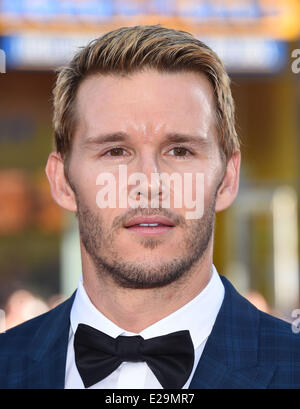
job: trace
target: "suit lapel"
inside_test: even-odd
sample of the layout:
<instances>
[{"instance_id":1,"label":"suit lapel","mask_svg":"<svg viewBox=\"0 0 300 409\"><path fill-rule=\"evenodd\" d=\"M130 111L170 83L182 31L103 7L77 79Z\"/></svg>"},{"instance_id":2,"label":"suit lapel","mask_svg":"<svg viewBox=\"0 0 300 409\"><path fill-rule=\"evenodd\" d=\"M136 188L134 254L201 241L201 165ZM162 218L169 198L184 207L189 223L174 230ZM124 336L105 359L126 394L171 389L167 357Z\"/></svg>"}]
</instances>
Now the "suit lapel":
<instances>
[{"instance_id":1,"label":"suit lapel","mask_svg":"<svg viewBox=\"0 0 300 409\"><path fill-rule=\"evenodd\" d=\"M231 388L236 389L241 388L245 389L250 388L266 388L270 381L276 367L259 362L258 348L259 336L259 322L260 318L259 311L236 291L227 279L221 276L225 289L225 294L223 302L212 331L208 339L200 360L189 388L219 388L224 389Z\"/></svg>"},{"instance_id":2,"label":"suit lapel","mask_svg":"<svg viewBox=\"0 0 300 409\"><path fill-rule=\"evenodd\" d=\"M39 389L39 388L52 389L60 389L64 388L65 372L66 359L69 335L70 321L70 310L73 303L75 293L70 298L48 313L32 340L28 352L29 357L32 363L29 367L29 371L24 378L25 385L20 387Z\"/></svg>"}]
</instances>

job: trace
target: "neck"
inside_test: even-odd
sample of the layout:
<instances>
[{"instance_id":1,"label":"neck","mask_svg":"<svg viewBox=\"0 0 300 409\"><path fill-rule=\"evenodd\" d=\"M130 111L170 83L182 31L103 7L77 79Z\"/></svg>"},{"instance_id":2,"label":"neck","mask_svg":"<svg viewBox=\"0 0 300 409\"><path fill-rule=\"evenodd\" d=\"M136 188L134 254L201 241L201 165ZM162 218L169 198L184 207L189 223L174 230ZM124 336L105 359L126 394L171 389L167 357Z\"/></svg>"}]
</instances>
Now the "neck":
<instances>
[{"instance_id":1,"label":"neck","mask_svg":"<svg viewBox=\"0 0 300 409\"><path fill-rule=\"evenodd\" d=\"M207 253L188 275L184 276L179 280L162 288L146 289L132 289L122 288L115 283L111 278L96 272L92 263L88 257L82 257L83 277L83 284L88 295L91 301L97 309L109 319L121 328L134 333L139 333L144 329L174 312L186 304L199 294L208 283L211 277L212 267L212 253L211 249L207 249Z\"/></svg>"}]
</instances>

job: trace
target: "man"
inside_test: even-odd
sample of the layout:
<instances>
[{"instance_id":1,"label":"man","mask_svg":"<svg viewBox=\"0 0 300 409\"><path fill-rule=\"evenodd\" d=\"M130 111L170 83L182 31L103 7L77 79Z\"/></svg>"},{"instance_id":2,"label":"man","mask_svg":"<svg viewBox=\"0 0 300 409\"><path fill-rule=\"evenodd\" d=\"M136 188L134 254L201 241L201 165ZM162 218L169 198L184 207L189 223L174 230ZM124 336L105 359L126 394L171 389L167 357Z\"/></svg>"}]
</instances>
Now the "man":
<instances>
[{"instance_id":1,"label":"man","mask_svg":"<svg viewBox=\"0 0 300 409\"><path fill-rule=\"evenodd\" d=\"M228 208L237 196L240 164L240 150L234 124L234 108L228 77L220 60L208 47L189 34L157 25L119 28L92 42L75 56L69 65L60 71L54 92L54 124L56 151L50 154L46 168L53 198L63 208L76 213L79 225L82 263L82 276L75 294L56 308L1 335L0 340L0 386L5 388L295 388L300 386L300 338L292 332L290 325L260 311L238 294L229 282L218 274L213 264L213 234L215 213Z\"/></svg>"}]
</instances>

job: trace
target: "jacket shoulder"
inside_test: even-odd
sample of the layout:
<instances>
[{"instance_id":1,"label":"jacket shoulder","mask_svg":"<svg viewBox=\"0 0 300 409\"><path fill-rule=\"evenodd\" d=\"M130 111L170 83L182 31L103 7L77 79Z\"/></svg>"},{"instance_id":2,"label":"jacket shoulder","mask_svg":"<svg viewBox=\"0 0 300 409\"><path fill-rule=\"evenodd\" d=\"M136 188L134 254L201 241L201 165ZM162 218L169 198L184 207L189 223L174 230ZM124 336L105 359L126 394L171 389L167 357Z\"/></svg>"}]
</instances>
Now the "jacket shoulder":
<instances>
[{"instance_id":1,"label":"jacket shoulder","mask_svg":"<svg viewBox=\"0 0 300 409\"><path fill-rule=\"evenodd\" d=\"M300 388L300 334L294 332L291 323L282 320L264 313L260 311L260 328L259 357L260 361L270 365L275 364L276 368L269 387L274 389L289 388Z\"/></svg>"},{"instance_id":2,"label":"jacket shoulder","mask_svg":"<svg viewBox=\"0 0 300 409\"><path fill-rule=\"evenodd\" d=\"M72 302L73 297L70 298L49 311L29 320L10 329L5 332L0 334L0 358L7 357L12 354L15 356L16 352L22 356L27 350L28 345L30 344L35 335L39 330L43 326L47 325L47 322L52 322L68 308L69 309Z\"/></svg>"},{"instance_id":3,"label":"jacket shoulder","mask_svg":"<svg viewBox=\"0 0 300 409\"><path fill-rule=\"evenodd\" d=\"M244 297L236 291L232 284L225 278L221 276L225 289L225 298L219 315L216 335L212 344L212 350L217 348L219 359L224 355L224 337L227 341L228 345L226 349L226 360L230 366L244 368L247 373L251 367L264 368L269 368L272 373L269 383L269 388L300 388L300 333L295 333L291 323L278 318L259 310Z\"/></svg>"},{"instance_id":4,"label":"jacket shoulder","mask_svg":"<svg viewBox=\"0 0 300 409\"><path fill-rule=\"evenodd\" d=\"M293 331L292 323L273 316L258 309L242 295L238 293L230 282L222 277L222 280L231 298L227 303L230 307L229 311L227 310L224 315L233 317L233 324L235 329L242 329L244 333L247 327L248 331L248 336L256 337L258 335L257 344L258 349L263 351L266 349L270 352L267 354L262 353L262 358L264 357L277 355L283 358L291 351L295 350L295 354L299 353L298 358L300 358L300 333L298 334ZM286 354L282 353L282 349L286 352Z\"/></svg>"},{"instance_id":5,"label":"jacket shoulder","mask_svg":"<svg viewBox=\"0 0 300 409\"><path fill-rule=\"evenodd\" d=\"M286 361L292 362L300 365L300 333L296 333L293 329L292 323L283 320L263 312L259 310L260 318L260 345L261 353L265 359L276 359L277 362L282 363Z\"/></svg>"}]
</instances>

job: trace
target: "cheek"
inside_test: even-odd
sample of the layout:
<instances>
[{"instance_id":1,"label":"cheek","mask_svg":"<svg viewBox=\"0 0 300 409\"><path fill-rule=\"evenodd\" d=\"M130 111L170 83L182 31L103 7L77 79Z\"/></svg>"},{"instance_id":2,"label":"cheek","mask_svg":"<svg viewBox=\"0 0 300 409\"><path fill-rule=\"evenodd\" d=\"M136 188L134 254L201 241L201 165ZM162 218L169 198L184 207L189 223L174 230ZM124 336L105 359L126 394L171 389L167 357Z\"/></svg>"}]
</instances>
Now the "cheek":
<instances>
[{"instance_id":1,"label":"cheek","mask_svg":"<svg viewBox=\"0 0 300 409\"><path fill-rule=\"evenodd\" d=\"M97 204L96 200L97 194L99 187L96 185L95 180L85 179L84 179L80 185L79 196L81 201L83 201L89 208L97 210Z\"/></svg>"},{"instance_id":2,"label":"cheek","mask_svg":"<svg viewBox=\"0 0 300 409\"><path fill-rule=\"evenodd\" d=\"M96 198L97 200L97 195L99 191L103 188L103 185L99 185L99 176L100 172L88 166L86 167L82 166L82 167L75 170L72 175L72 180L73 184L76 189L76 192L80 202L85 203L85 205L92 209L98 209Z\"/></svg>"},{"instance_id":3,"label":"cheek","mask_svg":"<svg viewBox=\"0 0 300 409\"><path fill-rule=\"evenodd\" d=\"M204 199L204 208L205 210L212 205L213 202L216 198L217 193L222 177L217 169L215 169L211 172L208 172L204 174L204 193L203 191Z\"/></svg>"}]
</instances>

